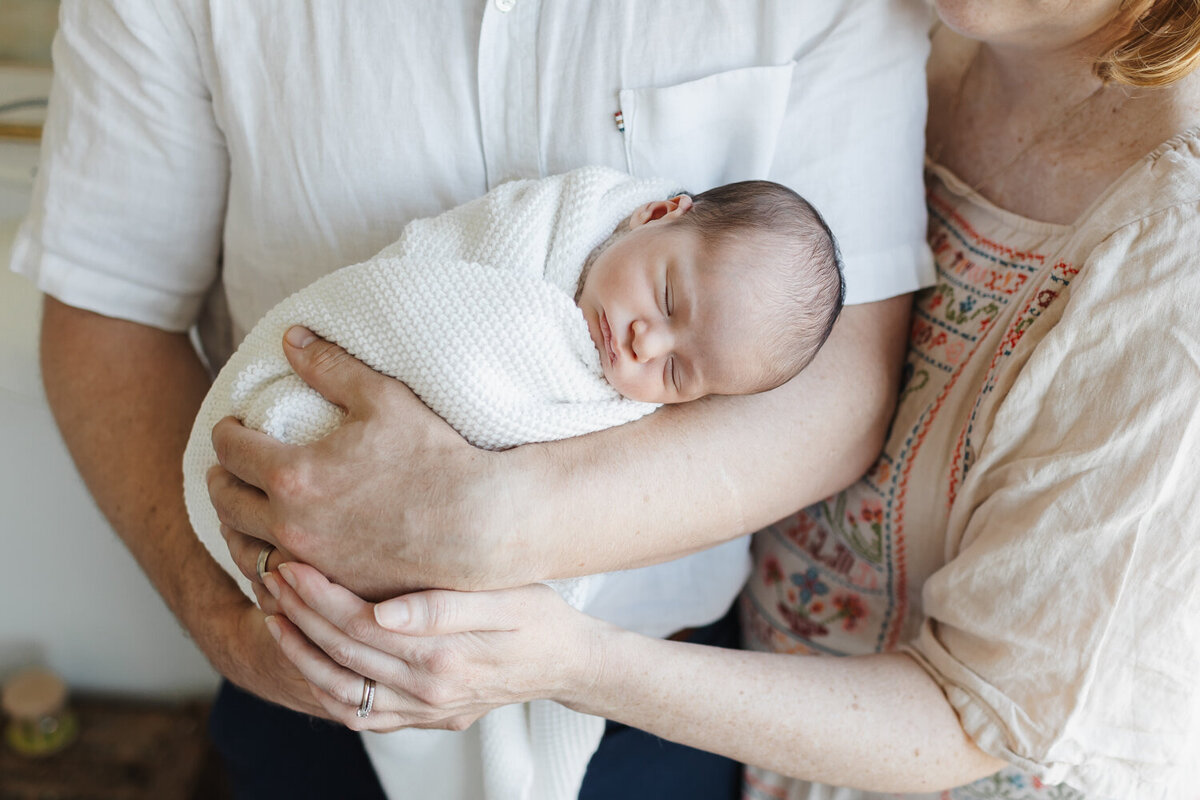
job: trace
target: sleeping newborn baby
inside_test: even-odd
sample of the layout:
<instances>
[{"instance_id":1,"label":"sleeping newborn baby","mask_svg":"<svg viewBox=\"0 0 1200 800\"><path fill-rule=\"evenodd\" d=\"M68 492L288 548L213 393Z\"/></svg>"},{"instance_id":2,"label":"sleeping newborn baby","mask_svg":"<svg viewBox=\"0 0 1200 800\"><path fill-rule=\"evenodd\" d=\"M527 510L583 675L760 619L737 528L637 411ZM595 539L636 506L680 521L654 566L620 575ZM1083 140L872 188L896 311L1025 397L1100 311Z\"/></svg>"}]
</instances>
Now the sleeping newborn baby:
<instances>
[{"instance_id":1,"label":"sleeping newborn baby","mask_svg":"<svg viewBox=\"0 0 1200 800\"><path fill-rule=\"evenodd\" d=\"M607 168L588 167L559 176L504 184L475 201L405 227L400 239L366 262L336 271L281 302L256 325L219 374L200 410L184 457L185 495L193 526L214 557L247 586L227 553L207 492L205 474L216 461L209 435L216 421L230 414L284 442L305 445L339 426L343 412L299 380L285 360L280 342L287 328L300 323L382 372L405 382L424 402L476 446L494 449L579 435L635 420L663 404L689 401L710 394L746 394L774 388L797 374L816 354L840 311L843 291L837 244L817 212L793 191L763 180L731 184L690 197L664 181L637 179ZM628 628L658 637L710 623L725 613L748 573L746 538L668 564L552 583L575 607ZM480 785L462 789L464 797L574 797L603 730L602 721L541 701L495 710L480 721L477 757L464 757L462 742L439 745L474 763ZM363 739L385 788L412 789L414 776L439 774L428 769L435 732L406 731ZM545 747L547 729L567 744ZM450 791L431 786L428 796L451 797ZM559 735L574 724L580 736Z\"/></svg>"},{"instance_id":2,"label":"sleeping newborn baby","mask_svg":"<svg viewBox=\"0 0 1200 800\"><path fill-rule=\"evenodd\" d=\"M710 394L750 394L774 388L794 376L815 356L841 310L842 282L835 242L817 212L805 201L786 187L764 181L748 181L715 188L693 198L683 195L650 202L637 208L609 246L601 250L585 269L577 299L598 352L606 380L626 398L657 403L682 403Z\"/></svg>"},{"instance_id":3,"label":"sleeping newborn baby","mask_svg":"<svg viewBox=\"0 0 1200 800\"><path fill-rule=\"evenodd\" d=\"M398 241L363 263L336 271L279 303L255 326L218 376L200 411L185 456L185 487L193 526L215 553L226 555L203 477L216 460L210 444L211 426L228 414L287 443L304 444L319 439L341 424L342 412L300 381L285 360L280 343L287 328L299 323L342 346L378 371L400 379L469 441L489 450L579 435L637 419L664 403L686 402L708 394L746 394L774 388L797 374L816 354L841 309L842 279L835 241L815 209L789 189L763 180L729 184L691 198L660 180L640 180L607 168L587 167L563 175L504 184L482 197L432 218L410 222Z\"/></svg>"}]
</instances>

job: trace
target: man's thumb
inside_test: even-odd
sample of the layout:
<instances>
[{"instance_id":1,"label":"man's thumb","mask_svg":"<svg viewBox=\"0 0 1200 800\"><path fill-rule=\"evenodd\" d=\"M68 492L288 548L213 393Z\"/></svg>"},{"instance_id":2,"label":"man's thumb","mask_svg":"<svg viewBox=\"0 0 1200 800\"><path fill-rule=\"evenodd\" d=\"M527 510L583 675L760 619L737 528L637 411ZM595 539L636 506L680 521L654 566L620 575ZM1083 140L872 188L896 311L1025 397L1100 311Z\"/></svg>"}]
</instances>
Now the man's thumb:
<instances>
[{"instance_id":1,"label":"man's thumb","mask_svg":"<svg viewBox=\"0 0 1200 800\"><path fill-rule=\"evenodd\" d=\"M374 378L379 377L377 373L337 345L320 338L303 326L293 326L284 334L284 353L290 364L300 378L330 402L348 410L364 397L367 385Z\"/></svg>"}]
</instances>

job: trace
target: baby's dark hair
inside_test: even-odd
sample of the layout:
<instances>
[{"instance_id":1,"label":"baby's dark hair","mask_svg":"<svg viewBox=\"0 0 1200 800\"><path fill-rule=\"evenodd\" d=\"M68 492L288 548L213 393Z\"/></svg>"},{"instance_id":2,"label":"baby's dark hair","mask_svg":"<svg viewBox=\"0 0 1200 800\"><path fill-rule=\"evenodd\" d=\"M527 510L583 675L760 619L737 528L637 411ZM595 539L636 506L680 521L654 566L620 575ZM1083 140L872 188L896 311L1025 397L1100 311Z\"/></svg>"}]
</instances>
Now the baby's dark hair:
<instances>
[{"instance_id":1,"label":"baby's dark hair","mask_svg":"<svg viewBox=\"0 0 1200 800\"><path fill-rule=\"evenodd\" d=\"M739 234L754 233L750 263L735 265L745 270L765 310L763 335L767 368L751 391L767 391L788 381L808 365L829 336L844 302L844 283L841 256L835 237L820 214L809 202L791 189L770 181L752 180L716 187L693 197L693 207L676 222L696 229L707 246L715 251L727 243L747 244L735 238Z\"/></svg>"}]
</instances>

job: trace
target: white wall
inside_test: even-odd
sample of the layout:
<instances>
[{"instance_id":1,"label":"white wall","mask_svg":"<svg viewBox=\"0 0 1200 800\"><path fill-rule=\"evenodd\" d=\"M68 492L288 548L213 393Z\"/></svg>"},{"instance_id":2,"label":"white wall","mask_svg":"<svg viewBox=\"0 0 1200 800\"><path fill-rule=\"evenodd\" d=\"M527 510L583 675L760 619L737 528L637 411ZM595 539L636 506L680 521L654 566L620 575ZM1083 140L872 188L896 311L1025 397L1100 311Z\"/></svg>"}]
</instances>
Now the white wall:
<instances>
[{"instance_id":1,"label":"white wall","mask_svg":"<svg viewBox=\"0 0 1200 800\"><path fill-rule=\"evenodd\" d=\"M12 237L28 205L31 167L36 159L36 145L0 142L0 557L0 680L19 667L34 664L49 666L64 676L72 687L164 697L210 692L216 685L216 675L182 631L90 499L58 435L44 398L37 366L37 335L41 296L29 282L7 271Z\"/></svg>"}]
</instances>

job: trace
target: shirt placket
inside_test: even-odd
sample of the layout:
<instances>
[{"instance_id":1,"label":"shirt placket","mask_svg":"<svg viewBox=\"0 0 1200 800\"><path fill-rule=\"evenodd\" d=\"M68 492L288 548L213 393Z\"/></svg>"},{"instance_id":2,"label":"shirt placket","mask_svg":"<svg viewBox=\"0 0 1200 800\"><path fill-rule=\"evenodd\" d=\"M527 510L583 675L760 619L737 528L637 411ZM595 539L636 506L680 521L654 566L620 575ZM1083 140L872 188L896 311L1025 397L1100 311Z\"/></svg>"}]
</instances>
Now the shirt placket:
<instances>
[{"instance_id":1,"label":"shirt placket","mask_svg":"<svg viewBox=\"0 0 1200 800\"><path fill-rule=\"evenodd\" d=\"M539 177L542 173L537 118L536 40L541 0L488 0L480 33L478 79L481 137L489 190L500 184L514 179Z\"/></svg>"}]
</instances>

